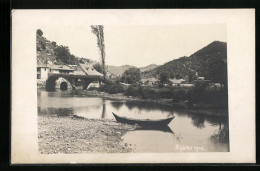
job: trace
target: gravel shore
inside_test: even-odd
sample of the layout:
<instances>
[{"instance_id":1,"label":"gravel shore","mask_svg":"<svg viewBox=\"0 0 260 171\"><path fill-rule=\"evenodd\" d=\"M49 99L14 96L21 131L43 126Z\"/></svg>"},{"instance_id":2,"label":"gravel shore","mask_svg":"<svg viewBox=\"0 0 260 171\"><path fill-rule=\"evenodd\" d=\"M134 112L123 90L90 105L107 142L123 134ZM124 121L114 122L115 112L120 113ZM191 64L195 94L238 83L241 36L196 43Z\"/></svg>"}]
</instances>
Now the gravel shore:
<instances>
[{"instance_id":1,"label":"gravel shore","mask_svg":"<svg viewBox=\"0 0 260 171\"><path fill-rule=\"evenodd\" d=\"M122 124L112 120L96 119L87 119L79 117L68 117L46 116L38 116L38 134L39 152L43 154L68 153L123 153L132 151L133 145L124 143L123 144L122 137L127 131L135 130L136 126L132 125Z\"/></svg>"}]
</instances>

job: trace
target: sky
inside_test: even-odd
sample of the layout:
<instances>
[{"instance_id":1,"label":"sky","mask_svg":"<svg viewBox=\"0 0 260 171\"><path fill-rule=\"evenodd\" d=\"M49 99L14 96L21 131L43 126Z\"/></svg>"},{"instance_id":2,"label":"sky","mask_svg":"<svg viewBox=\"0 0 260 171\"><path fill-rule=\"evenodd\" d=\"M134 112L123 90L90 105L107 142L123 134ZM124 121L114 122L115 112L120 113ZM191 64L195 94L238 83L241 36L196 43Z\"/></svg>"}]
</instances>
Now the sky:
<instances>
[{"instance_id":1,"label":"sky","mask_svg":"<svg viewBox=\"0 0 260 171\"><path fill-rule=\"evenodd\" d=\"M115 66L126 65L132 65L138 67L143 67L152 64L162 65L163 64L174 59L184 56L189 56L209 44L214 41L221 41L226 42L226 24L208 24L206 25L193 25L151 26L116 26L104 25L105 50L106 56L106 64ZM64 45L69 47L71 53L78 57L88 58L93 60L100 61L100 56L98 47L96 37L91 31L90 26L78 26L80 25L61 27L52 27L50 25L40 28L43 32L43 36L49 40L54 41L59 45Z\"/></svg>"}]
</instances>

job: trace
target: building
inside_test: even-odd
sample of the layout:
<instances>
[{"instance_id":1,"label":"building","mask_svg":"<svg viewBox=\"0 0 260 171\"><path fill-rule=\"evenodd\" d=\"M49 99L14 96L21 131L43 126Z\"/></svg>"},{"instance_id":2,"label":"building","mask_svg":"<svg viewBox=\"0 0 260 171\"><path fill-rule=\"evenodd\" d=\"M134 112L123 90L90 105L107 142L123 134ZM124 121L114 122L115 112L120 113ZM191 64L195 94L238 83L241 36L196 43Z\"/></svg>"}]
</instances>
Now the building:
<instances>
[{"instance_id":1,"label":"building","mask_svg":"<svg viewBox=\"0 0 260 171\"><path fill-rule=\"evenodd\" d=\"M197 77L197 80L202 81L206 80L205 79L205 77Z\"/></svg>"},{"instance_id":2,"label":"building","mask_svg":"<svg viewBox=\"0 0 260 171\"><path fill-rule=\"evenodd\" d=\"M49 66L47 65L38 65L37 68L37 80L42 81L46 81L48 78L49 70Z\"/></svg>"},{"instance_id":3,"label":"building","mask_svg":"<svg viewBox=\"0 0 260 171\"><path fill-rule=\"evenodd\" d=\"M49 65L49 73L56 74L74 74L74 72L75 68L65 65L56 65L52 64L54 65Z\"/></svg>"},{"instance_id":4,"label":"building","mask_svg":"<svg viewBox=\"0 0 260 171\"><path fill-rule=\"evenodd\" d=\"M158 84L159 82L160 81L156 78L145 78L141 79L141 81L142 82L144 86L153 86Z\"/></svg>"},{"instance_id":5,"label":"building","mask_svg":"<svg viewBox=\"0 0 260 171\"><path fill-rule=\"evenodd\" d=\"M92 65L88 64L82 64L80 63L75 70L79 71L83 71L86 75L98 76L102 76L104 75L100 73L93 68Z\"/></svg>"},{"instance_id":6,"label":"building","mask_svg":"<svg viewBox=\"0 0 260 171\"><path fill-rule=\"evenodd\" d=\"M174 78L175 79L169 79L169 81L173 84L181 84L187 80L182 79L178 79Z\"/></svg>"},{"instance_id":7,"label":"building","mask_svg":"<svg viewBox=\"0 0 260 171\"><path fill-rule=\"evenodd\" d=\"M45 87L46 83L46 81L49 77L51 75L56 76L60 74L62 74L60 77L58 76L55 82L55 88L58 89L65 90L74 88L77 89L83 89L88 88L88 83L90 87L99 87L100 83L100 79L103 75L95 70L92 66L87 64L71 65L59 65L49 64L45 64L43 65L38 65L37 68L37 85L40 89L41 88ZM68 75L72 75L70 81L67 80ZM92 76L90 77L85 77L87 76ZM67 76L64 76L64 74L67 75ZM91 80L91 82L88 81Z\"/></svg>"},{"instance_id":8,"label":"building","mask_svg":"<svg viewBox=\"0 0 260 171\"><path fill-rule=\"evenodd\" d=\"M47 80L49 75L52 74L61 74L78 75L82 75L98 76L102 76L104 75L100 73L95 70L92 66L87 64L71 65L61 65L49 64L45 64L43 65L37 65L37 80L41 81L45 81Z\"/></svg>"}]
</instances>

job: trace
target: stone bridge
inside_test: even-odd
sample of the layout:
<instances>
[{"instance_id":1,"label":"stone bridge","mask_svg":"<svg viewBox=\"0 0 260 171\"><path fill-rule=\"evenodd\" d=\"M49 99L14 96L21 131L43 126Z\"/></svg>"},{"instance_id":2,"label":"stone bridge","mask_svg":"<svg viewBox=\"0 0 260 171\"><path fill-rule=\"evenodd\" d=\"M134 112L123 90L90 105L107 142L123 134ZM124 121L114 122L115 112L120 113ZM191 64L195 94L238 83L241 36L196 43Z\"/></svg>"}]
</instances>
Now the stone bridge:
<instances>
[{"instance_id":1,"label":"stone bridge","mask_svg":"<svg viewBox=\"0 0 260 171\"><path fill-rule=\"evenodd\" d=\"M83 90L87 88L89 84L93 82L97 82L100 83L101 81L101 76L80 75L61 74L51 74L48 77L47 81L46 79L46 90L49 91L54 91L55 89L66 90L83 89Z\"/></svg>"}]
</instances>

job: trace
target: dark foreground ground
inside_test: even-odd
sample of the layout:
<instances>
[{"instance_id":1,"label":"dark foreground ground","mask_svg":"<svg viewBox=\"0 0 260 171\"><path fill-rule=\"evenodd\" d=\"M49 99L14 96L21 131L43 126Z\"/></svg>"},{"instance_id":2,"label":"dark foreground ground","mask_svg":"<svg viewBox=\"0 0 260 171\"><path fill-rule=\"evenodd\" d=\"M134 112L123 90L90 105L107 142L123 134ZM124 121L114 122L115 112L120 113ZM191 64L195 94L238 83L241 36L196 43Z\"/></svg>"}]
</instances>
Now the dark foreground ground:
<instances>
[{"instance_id":1,"label":"dark foreground ground","mask_svg":"<svg viewBox=\"0 0 260 171\"><path fill-rule=\"evenodd\" d=\"M38 116L38 132L39 148L39 152L43 154L68 153L117 153L132 152L132 144L127 144L123 142L121 138L127 131L134 130L136 126L131 125L121 124L111 120L86 119L82 118L68 117L44 116Z\"/></svg>"}]
</instances>

